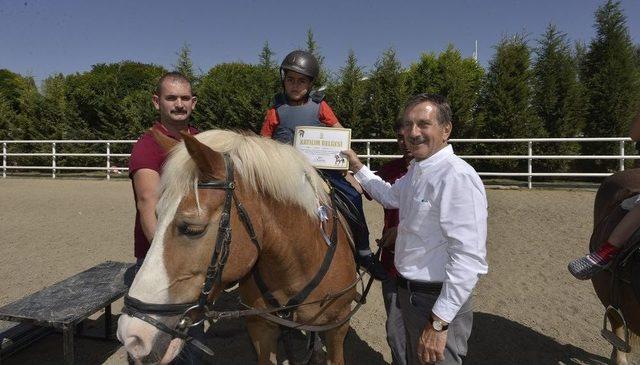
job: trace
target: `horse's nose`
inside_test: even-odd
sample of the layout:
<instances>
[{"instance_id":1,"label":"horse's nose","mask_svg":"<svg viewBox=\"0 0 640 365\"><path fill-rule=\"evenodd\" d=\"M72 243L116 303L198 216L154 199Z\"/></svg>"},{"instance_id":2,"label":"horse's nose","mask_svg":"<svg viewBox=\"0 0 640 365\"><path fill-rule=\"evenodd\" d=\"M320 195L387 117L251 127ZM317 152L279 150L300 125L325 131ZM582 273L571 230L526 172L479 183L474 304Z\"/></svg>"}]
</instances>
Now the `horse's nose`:
<instances>
[{"instance_id":1,"label":"horse's nose","mask_svg":"<svg viewBox=\"0 0 640 365\"><path fill-rule=\"evenodd\" d=\"M151 350L150 346L145 345L145 342L138 336L133 335L126 338L124 342L124 347L134 359L140 359L144 358L150 354Z\"/></svg>"},{"instance_id":2,"label":"horse's nose","mask_svg":"<svg viewBox=\"0 0 640 365\"><path fill-rule=\"evenodd\" d=\"M123 314L118 321L117 339L124 345L126 351L135 359L140 359L144 358L150 354L153 347L152 334L146 332L142 321L136 321L136 319Z\"/></svg>"}]
</instances>

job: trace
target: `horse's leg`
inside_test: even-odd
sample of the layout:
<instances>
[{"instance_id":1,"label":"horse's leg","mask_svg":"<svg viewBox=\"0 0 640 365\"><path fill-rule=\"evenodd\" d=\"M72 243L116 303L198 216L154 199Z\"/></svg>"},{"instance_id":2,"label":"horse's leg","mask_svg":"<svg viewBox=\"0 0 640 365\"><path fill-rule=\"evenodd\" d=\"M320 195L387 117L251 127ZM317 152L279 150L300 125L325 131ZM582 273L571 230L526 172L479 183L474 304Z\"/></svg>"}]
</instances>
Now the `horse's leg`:
<instances>
[{"instance_id":1,"label":"horse's leg","mask_svg":"<svg viewBox=\"0 0 640 365\"><path fill-rule=\"evenodd\" d=\"M325 343L327 350L327 364L336 365L344 365L344 349L343 349L345 337L348 331L349 327L349 322L346 323L325 333Z\"/></svg>"},{"instance_id":2,"label":"horse's leg","mask_svg":"<svg viewBox=\"0 0 640 365\"><path fill-rule=\"evenodd\" d=\"M269 322L258 317L248 317L246 320L246 325L254 347L258 357L258 364L262 365L277 364L277 341L279 334L279 327L273 323Z\"/></svg>"}]
</instances>

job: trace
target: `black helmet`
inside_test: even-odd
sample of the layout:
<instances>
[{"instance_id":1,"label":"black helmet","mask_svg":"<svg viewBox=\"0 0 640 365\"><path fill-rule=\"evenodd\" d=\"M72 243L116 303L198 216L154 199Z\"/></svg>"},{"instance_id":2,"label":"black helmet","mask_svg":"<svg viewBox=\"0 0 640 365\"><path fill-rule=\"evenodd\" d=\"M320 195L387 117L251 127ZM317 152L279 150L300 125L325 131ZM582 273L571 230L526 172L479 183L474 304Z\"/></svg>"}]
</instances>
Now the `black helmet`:
<instances>
[{"instance_id":1,"label":"black helmet","mask_svg":"<svg viewBox=\"0 0 640 365\"><path fill-rule=\"evenodd\" d=\"M295 50L286 56L283 61L280 68L281 76L283 77L286 70L288 70L302 74L314 79L317 77L319 70L319 65L317 59L309 52L301 50Z\"/></svg>"}]
</instances>

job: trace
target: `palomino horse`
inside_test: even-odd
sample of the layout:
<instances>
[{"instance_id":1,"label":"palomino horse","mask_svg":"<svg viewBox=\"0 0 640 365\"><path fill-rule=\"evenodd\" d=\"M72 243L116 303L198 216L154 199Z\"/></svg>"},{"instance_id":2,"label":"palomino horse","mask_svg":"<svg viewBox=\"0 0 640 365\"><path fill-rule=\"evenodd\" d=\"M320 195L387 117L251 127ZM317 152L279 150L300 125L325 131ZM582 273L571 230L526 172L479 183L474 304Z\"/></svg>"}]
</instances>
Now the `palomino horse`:
<instances>
[{"instance_id":1,"label":"palomino horse","mask_svg":"<svg viewBox=\"0 0 640 365\"><path fill-rule=\"evenodd\" d=\"M634 257L623 252L618 258L617 264L593 277L592 282L597 295L607 310L606 315L610 323L604 323L603 335L613 346L611 360L618 365L640 364L638 356L638 349L640 329L640 304L631 284L633 276L637 276L637 264ZM594 229L590 242L590 249L593 250L606 241L613 229L627 212L620 207L621 202L635 194L640 193L640 169L632 169L617 173L606 179L598 189L594 205ZM632 236L630 241L638 241L638 232ZM611 332L607 327L611 324ZM631 242L627 246L634 246ZM628 256L630 260L623 260Z\"/></svg>"},{"instance_id":2,"label":"palomino horse","mask_svg":"<svg viewBox=\"0 0 640 365\"><path fill-rule=\"evenodd\" d=\"M134 280L125 301L124 313L118 321L118 337L137 363L157 362L165 364L175 358L188 338L186 330L206 317L216 319L233 312L214 312L212 304L224 288L234 282L239 282L239 292L246 316L246 324L260 364L275 363L279 326L263 317L281 318L286 311L290 320L301 325L324 329L328 363L344 364L343 343L353 311L351 305L357 294L355 288L358 277L347 235L339 222L324 182L301 154L291 147L254 135L244 135L229 131L215 130L201 133L195 137L184 135L184 142L175 147L163 169L156 233L146 258ZM273 316L273 302L290 304L292 297L303 303ZM328 260L330 250L334 258Z\"/></svg>"}]
</instances>

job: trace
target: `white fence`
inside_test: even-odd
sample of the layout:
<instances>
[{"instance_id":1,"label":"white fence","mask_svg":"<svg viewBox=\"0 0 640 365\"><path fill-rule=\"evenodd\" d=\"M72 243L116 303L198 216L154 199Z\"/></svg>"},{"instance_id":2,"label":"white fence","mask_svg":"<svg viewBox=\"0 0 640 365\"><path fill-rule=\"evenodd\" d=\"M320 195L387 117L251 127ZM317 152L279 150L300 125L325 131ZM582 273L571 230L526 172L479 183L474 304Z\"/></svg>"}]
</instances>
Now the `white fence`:
<instances>
[{"instance_id":1,"label":"white fence","mask_svg":"<svg viewBox=\"0 0 640 365\"><path fill-rule=\"evenodd\" d=\"M56 172L64 170L91 171L104 171L107 179L114 173L126 172L128 168L112 166L112 158L130 157L128 153L110 153L114 144L133 144L136 140L32 140L10 141L0 141L2 145L2 175L5 179L8 170L50 170L52 178L56 178ZM526 155L460 155L461 158L469 160L486 159L498 159L527 160L528 172L485 172L479 171L479 176L510 177L528 177L528 187L532 188L532 177L603 177L612 174L608 172L592 173L571 172L567 173L537 173L533 171L533 160L551 159L556 160L567 160L588 159L593 160L610 159L619 160L619 170L624 170L625 160L631 160L640 159L639 155L625 155L625 142L631 141L630 138L614 137L607 138L525 138L503 139L453 139L449 141L454 145L465 143L519 143L526 144L528 152ZM617 144L619 153L615 155L533 155L533 143L568 143L570 142L608 142ZM366 153L360 157L366 159L368 166L373 158L396 158L400 155L381 155L371 154L371 146L375 143L396 143L396 139L353 139L354 147L359 147L365 144ZM56 157L100 157L104 159L104 165L98 166L56 166ZM56 147L64 144L101 145L104 153L64 153L56 152ZM43 156L51 158L51 165L45 166L23 166L7 163L11 157L28 157L31 156ZM46 145L51 146L51 152L28 153L10 152L10 146L19 144Z\"/></svg>"}]
</instances>

